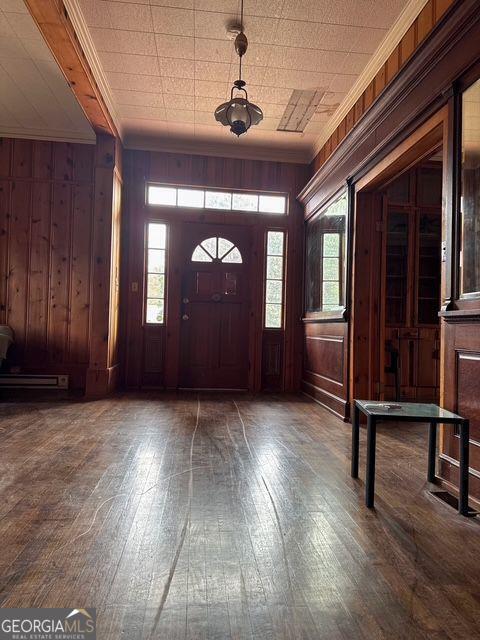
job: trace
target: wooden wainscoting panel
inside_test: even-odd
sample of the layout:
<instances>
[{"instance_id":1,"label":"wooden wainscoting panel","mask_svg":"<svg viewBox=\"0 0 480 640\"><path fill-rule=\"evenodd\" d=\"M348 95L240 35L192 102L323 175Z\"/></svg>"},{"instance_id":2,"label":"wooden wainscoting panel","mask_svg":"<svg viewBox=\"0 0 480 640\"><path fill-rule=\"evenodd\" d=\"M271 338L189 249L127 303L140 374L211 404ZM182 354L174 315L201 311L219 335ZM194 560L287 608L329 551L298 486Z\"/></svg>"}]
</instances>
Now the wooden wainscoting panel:
<instances>
[{"instance_id":1,"label":"wooden wainscoting panel","mask_svg":"<svg viewBox=\"0 0 480 640\"><path fill-rule=\"evenodd\" d=\"M282 389L282 380L284 349L284 331L277 331L267 330L263 332L262 341L262 389L267 390L277 391Z\"/></svg>"},{"instance_id":2,"label":"wooden wainscoting panel","mask_svg":"<svg viewBox=\"0 0 480 640\"><path fill-rule=\"evenodd\" d=\"M347 377L346 373L347 365L346 343L347 327L346 323L312 323L306 322L304 332L304 364L302 380L302 390L341 417L346 418L348 414L347 391Z\"/></svg>"}]
</instances>

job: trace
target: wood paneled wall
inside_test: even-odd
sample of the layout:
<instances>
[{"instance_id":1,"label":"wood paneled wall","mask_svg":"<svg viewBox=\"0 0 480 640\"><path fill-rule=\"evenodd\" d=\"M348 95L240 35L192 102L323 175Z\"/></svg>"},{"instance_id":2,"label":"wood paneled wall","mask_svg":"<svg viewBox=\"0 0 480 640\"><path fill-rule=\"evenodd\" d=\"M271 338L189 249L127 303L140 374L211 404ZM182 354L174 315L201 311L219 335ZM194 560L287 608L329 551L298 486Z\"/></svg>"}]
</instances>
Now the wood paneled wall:
<instances>
[{"instance_id":1,"label":"wood paneled wall","mask_svg":"<svg viewBox=\"0 0 480 640\"><path fill-rule=\"evenodd\" d=\"M86 389L88 395L103 395L115 386L119 358L118 351L119 278L120 260L119 243L122 183L121 178L121 149L114 137L99 136L96 146L88 145L0 138L0 324L9 324L15 333L15 342L9 354L9 363L27 373L53 373L70 375L70 388Z\"/></svg>"},{"instance_id":2,"label":"wood paneled wall","mask_svg":"<svg viewBox=\"0 0 480 640\"><path fill-rule=\"evenodd\" d=\"M10 325L15 333L15 343L11 353L12 362L28 372L70 373L74 387L84 387L89 357L92 251L94 168L95 147L87 145L4 139L0 140L0 323Z\"/></svg>"},{"instance_id":3,"label":"wood paneled wall","mask_svg":"<svg viewBox=\"0 0 480 640\"><path fill-rule=\"evenodd\" d=\"M253 254L259 257L258 281L251 283L257 316L261 318L263 310L263 275L262 271L263 235L266 228L284 228L288 231L287 290L287 322L284 332L263 332L254 351L255 382L252 389L268 388L299 389L301 374L302 329L300 319L302 307L303 215L296 196L308 179L308 166L302 165L169 153L127 151L126 156L126 194L127 202L124 228L125 236L123 245L124 257L128 256L128 263L124 264L122 288L125 293L124 305L125 365L125 380L128 387L156 386L176 387L178 380L179 324L173 317L179 308L180 268L174 260L181 248L175 244L180 235L182 221L199 222L216 222L241 224L247 223L248 214L193 211L187 214L178 209L169 212L145 206L145 185L148 181L174 184L217 188L283 192L289 195L290 214L284 218L260 216L253 223L251 215L248 223L260 230L254 236ZM143 325L143 302L141 291L132 291L132 282L142 283L144 264L144 228L147 220L156 218L169 222L171 233L170 255L169 292L170 318L165 326Z\"/></svg>"}]
</instances>

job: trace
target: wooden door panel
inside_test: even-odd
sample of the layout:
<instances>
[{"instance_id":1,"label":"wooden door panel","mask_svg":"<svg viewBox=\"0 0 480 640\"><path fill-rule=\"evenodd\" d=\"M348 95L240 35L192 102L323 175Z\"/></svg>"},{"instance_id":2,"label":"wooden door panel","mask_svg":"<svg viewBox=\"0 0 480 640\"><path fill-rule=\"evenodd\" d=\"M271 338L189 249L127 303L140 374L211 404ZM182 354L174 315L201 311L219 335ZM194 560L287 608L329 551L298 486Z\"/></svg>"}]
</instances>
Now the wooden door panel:
<instances>
[{"instance_id":1,"label":"wooden door panel","mask_svg":"<svg viewBox=\"0 0 480 640\"><path fill-rule=\"evenodd\" d=\"M247 281L249 273L249 231L242 227L219 228L213 225L188 225L184 237L184 264L182 301L182 315L186 318L182 321L181 350L181 386L199 388L235 388L242 389L248 387L248 317L249 305ZM225 263L218 257L209 262L192 262L191 258L196 246L209 237L225 237L237 247L242 256L242 263Z\"/></svg>"}]
</instances>

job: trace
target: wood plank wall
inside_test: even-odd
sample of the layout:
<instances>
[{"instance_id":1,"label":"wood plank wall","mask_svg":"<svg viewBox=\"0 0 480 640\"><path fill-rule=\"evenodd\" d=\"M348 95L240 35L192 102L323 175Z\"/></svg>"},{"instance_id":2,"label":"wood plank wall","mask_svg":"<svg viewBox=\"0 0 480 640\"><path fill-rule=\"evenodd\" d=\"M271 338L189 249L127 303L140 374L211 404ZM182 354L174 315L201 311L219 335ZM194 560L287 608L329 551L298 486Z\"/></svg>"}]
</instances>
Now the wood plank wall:
<instances>
[{"instance_id":1,"label":"wood plank wall","mask_svg":"<svg viewBox=\"0 0 480 640\"><path fill-rule=\"evenodd\" d=\"M290 204L290 215L281 220L260 216L253 226L260 230L254 233L254 252L263 253L263 234L266 228L283 227L288 230L289 238L287 277L287 324L285 332L266 332L260 337L257 357L254 391L266 386L290 390L298 389L301 375L301 352L302 330L300 319L302 309L303 213L296 196L308 179L308 166L273 162L255 161L172 153L127 151L125 156L126 164L126 199L123 250L129 261L123 264L122 289L125 293L123 314L125 342L124 366L126 386L133 388L145 386L176 387L178 380L179 324L173 317L177 316L180 266L175 261L180 248L174 244L181 233L182 221L211 222L220 215L201 211L188 214L177 209L172 212L145 206L145 181L185 185L259 191L275 191L288 193ZM131 283L142 283L144 264L144 226L147 220L158 218L168 221L171 230L169 291L171 312L166 326L143 325L143 301L141 292L132 291ZM263 275L259 275L258 282L251 284L253 290L258 291L258 314L263 315ZM247 216L232 212L224 215L223 224L242 224Z\"/></svg>"},{"instance_id":2,"label":"wood plank wall","mask_svg":"<svg viewBox=\"0 0 480 640\"><path fill-rule=\"evenodd\" d=\"M315 157L311 164L312 173L316 172L327 160L375 101L385 88L396 76L443 17L450 6L454 4L457 0L429 0L387 60L381 67L375 76Z\"/></svg>"},{"instance_id":3,"label":"wood plank wall","mask_svg":"<svg viewBox=\"0 0 480 640\"><path fill-rule=\"evenodd\" d=\"M15 343L11 354L12 362L28 372L42 372L69 373L73 387L83 387L89 359L89 311L91 300L92 236L94 178L93 174L95 146L2 138L0 142L0 323L10 325L15 333Z\"/></svg>"}]
</instances>

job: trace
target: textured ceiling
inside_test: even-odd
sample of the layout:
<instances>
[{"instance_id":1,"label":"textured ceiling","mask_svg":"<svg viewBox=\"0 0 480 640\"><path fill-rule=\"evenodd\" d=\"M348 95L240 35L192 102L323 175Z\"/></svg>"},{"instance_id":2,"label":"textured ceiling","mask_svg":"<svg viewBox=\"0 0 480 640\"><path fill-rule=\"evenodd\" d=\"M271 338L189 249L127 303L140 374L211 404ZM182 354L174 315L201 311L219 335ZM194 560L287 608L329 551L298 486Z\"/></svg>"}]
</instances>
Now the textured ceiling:
<instances>
[{"instance_id":1,"label":"textured ceiling","mask_svg":"<svg viewBox=\"0 0 480 640\"><path fill-rule=\"evenodd\" d=\"M93 142L95 137L90 126L22 0L0 0L0 135L8 135L26 137L76 140Z\"/></svg>"},{"instance_id":2,"label":"textured ceiling","mask_svg":"<svg viewBox=\"0 0 480 640\"><path fill-rule=\"evenodd\" d=\"M157 140L165 146L228 143L235 149L247 146L283 151L288 150L307 156L332 113L343 99L406 4L406 0L245 0L245 31L249 40L249 48L244 60L244 75L251 100L260 105L264 112L264 121L237 141L226 128L215 122L213 114L215 106L229 98L231 84L237 77L237 60L232 42L226 35L226 23L239 15L239 2L235 0L152 0L136 1L78 0L83 16L111 92L114 106L127 145ZM327 92L303 134L276 131L282 114L294 89L320 89Z\"/></svg>"}]
</instances>

